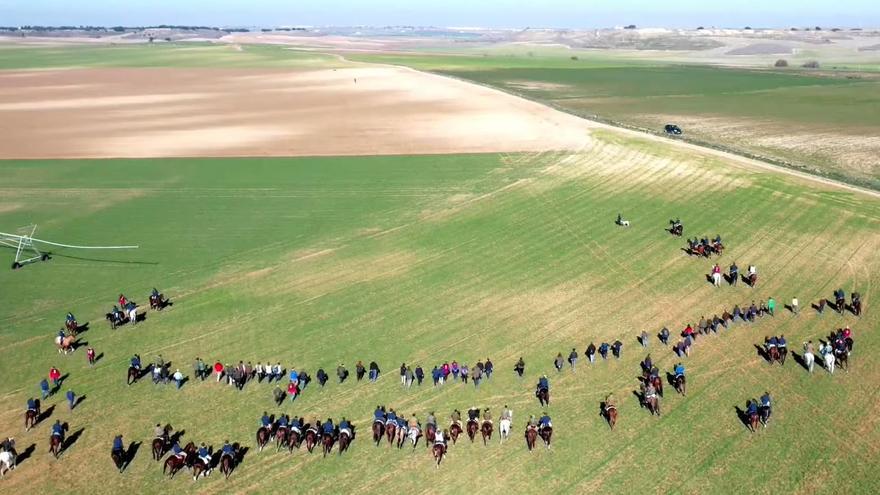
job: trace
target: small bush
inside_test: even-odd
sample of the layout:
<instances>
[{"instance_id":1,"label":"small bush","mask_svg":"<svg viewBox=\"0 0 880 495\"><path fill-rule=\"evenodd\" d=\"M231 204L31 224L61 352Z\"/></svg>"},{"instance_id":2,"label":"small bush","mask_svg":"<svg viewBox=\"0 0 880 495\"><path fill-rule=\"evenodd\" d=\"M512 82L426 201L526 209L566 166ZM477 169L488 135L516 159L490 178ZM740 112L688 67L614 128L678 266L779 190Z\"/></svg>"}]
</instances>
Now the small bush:
<instances>
[{"instance_id":1,"label":"small bush","mask_svg":"<svg viewBox=\"0 0 880 495\"><path fill-rule=\"evenodd\" d=\"M820 65L818 61L807 61L801 66L804 68L815 69L819 69Z\"/></svg>"},{"instance_id":2,"label":"small bush","mask_svg":"<svg viewBox=\"0 0 880 495\"><path fill-rule=\"evenodd\" d=\"M784 59L780 59L776 61L774 65L776 67L788 67L788 61Z\"/></svg>"},{"instance_id":3,"label":"small bush","mask_svg":"<svg viewBox=\"0 0 880 495\"><path fill-rule=\"evenodd\" d=\"M574 61L575 61L579 60L578 56L571 56L570 59Z\"/></svg>"}]
</instances>

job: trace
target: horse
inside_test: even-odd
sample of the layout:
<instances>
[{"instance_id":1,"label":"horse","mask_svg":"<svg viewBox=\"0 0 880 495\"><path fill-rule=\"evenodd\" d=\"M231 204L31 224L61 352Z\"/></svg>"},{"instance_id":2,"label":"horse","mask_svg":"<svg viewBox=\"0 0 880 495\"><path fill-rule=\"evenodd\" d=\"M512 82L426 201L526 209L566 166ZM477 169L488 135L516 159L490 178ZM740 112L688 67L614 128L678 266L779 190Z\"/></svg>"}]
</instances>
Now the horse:
<instances>
[{"instance_id":1,"label":"horse","mask_svg":"<svg viewBox=\"0 0 880 495\"><path fill-rule=\"evenodd\" d=\"M73 336L76 336L79 329L78 323L74 320L66 320L65 323L65 327L69 334Z\"/></svg>"},{"instance_id":2,"label":"horse","mask_svg":"<svg viewBox=\"0 0 880 495\"><path fill-rule=\"evenodd\" d=\"M413 449L415 449L417 445L418 441L423 435L421 429L417 427L409 427L407 430L406 436L410 439Z\"/></svg>"},{"instance_id":3,"label":"horse","mask_svg":"<svg viewBox=\"0 0 880 495\"><path fill-rule=\"evenodd\" d=\"M531 451L535 448L536 441L538 434L537 428L531 425L527 425L525 432L525 437L527 445L528 450Z\"/></svg>"},{"instance_id":4,"label":"horse","mask_svg":"<svg viewBox=\"0 0 880 495\"><path fill-rule=\"evenodd\" d=\"M340 430L339 435L338 442L339 440L339 445L338 454L342 455L343 452L347 450L350 444L352 438L348 431L344 430Z\"/></svg>"},{"instance_id":5,"label":"horse","mask_svg":"<svg viewBox=\"0 0 880 495\"><path fill-rule=\"evenodd\" d=\"M268 443L271 437L271 433L267 427L260 426L256 433L256 439L258 447L258 451L261 452Z\"/></svg>"},{"instance_id":6,"label":"horse","mask_svg":"<svg viewBox=\"0 0 880 495\"><path fill-rule=\"evenodd\" d=\"M396 444L398 449L401 449L408 435L408 428L405 426L399 426L396 430Z\"/></svg>"},{"instance_id":7,"label":"horse","mask_svg":"<svg viewBox=\"0 0 880 495\"><path fill-rule=\"evenodd\" d=\"M123 313L119 312L114 312L116 313L111 312L105 314L105 318L110 324L111 329L115 330L119 326L126 322L127 318Z\"/></svg>"},{"instance_id":8,"label":"horse","mask_svg":"<svg viewBox=\"0 0 880 495\"><path fill-rule=\"evenodd\" d=\"M26 431L29 431L32 427L36 426L38 420L40 415L40 408L39 401L36 401L36 410L28 409L25 413L25 425Z\"/></svg>"},{"instance_id":9,"label":"horse","mask_svg":"<svg viewBox=\"0 0 880 495\"><path fill-rule=\"evenodd\" d=\"M499 439L502 444L504 440L509 438L510 434L511 424L511 420L504 418L499 421Z\"/></svg>"},{"instance_id":10,"label":"horse","mask_svg":"<svg viewBox=\"0 0 880 495\"><path fill-rule=\"evenodd\" d=\"M488 440L491 440L494 428L492 423L489 421L485 421L482 423L481 430L482 438L484 442L484 446L488 445L487 444Z\"/></svg>"},{"instance_id":11,"label":"horse","mask_svg":"<svg viewBox=\"0 0 880 495\"><path fill-rule=\"evenodd\" d=\"M127 372L127 385L130 385L136 383L140 376L140 370L134 367L130 366Z\"/></svg>"},{"instance_id":12,"label":"horse","mask_svg":"<svg viewBox=\"0 0 880 495\"><path fill-rule=\"evenodd\" d=\"M114 464L119 472L122 473L124 470L126 458L126 453L122 450L112 450L111 453L111 459L113 460Z\"/></svg>"},{"instance_id":13,"label":"horse","mask_svg":"<svg viewBox=\"0 0 880 495\"><path fill-rule=\"evenodd\" d=\"M783 346L785 347L777 347L778 351L779 360L781 365L784 365L785 362L788 354L787 346Z\"/></svg>"},{"instance_id":14,"label":"horse","mask_svg":"<svg viewBox=\"0 0 880 495\"><path fill-rule=\"evenodd\" d=\"M539 434L544 442L547 449L549 450L551 445L552 431L552 427L549 425L539 429Z\"/></svg>"},{"instance_id":15,"label":"horse","mask_svg":"<svg viewBox=\"0 0 880 495\"><path fill-rule=\"evenodd\" d=\"M433 456L436 461L436 466L438 469L442 460L446 453L447 448L445 444L441 443L434 443L432 449Z\"/></svg>"},{"instance_id":16,"label":"horse","mask_svg":"<svg viewBox=\"0 0 880 495\"><path fill-rule=\"evenodd\" d=\"M160 311L166 306L167 302L164 297L161 293L157 296L151 294L149 298L150 309L152 310L154 309Z\"/></svg>"},{"instance_id":17,"label":"horse","mask_svg":"<svg viewBox=\"0 0 880 495\"><path fill-rule=\"evenodd\" d=\"M476 433L479 427L476 420L468 420L467 425L467 434L471 442L473 443Z\"/></svg>"},{"instance_id":18,"label":"horse","mask_svg":"<svg viewBox=\"0 0 880 495\"><path fill-rule=\"evenodd\" d=\"M378 420L373 422L372 427L373 440L378 448L384 433L384 425L383 421Z\"/></svg>"},{"instance_id":19,"label":"horse","mask_svg":"<svg viewBox=\"0 0 880 495\"><path fill-rule=\"evenodd\" d=\"M653 416L654 415L660 416L661 413L660 408L660 399L656 394L651 397L646 396L644 401L649 410Z\"/></svg>"},{"instance_id":20,"label":"horse","mask_svg":"<svg viewBox=\"0 0 880 495\"><path fill-rule=\"evenodd\" d=\"M770 406L763 406L759 408L760 420L763 426L766 428L770 418L772 412Z\"/></svg>"},{"instance_id":21,"label":"horse","mask_svg":"<svg viewBox=\"0 0 880 495\"><path fill-rule=\"evenodd\" d=\"M288 436L287 443L289 451L292 453L294 449L298 449L300 446L301 436L301 432L292 428L291 427Z\"/></svg>"},{"instance_id":22,"label":"horse","mask_svg":"<svg viewBox=\"0 0 880 495\"><path fill-rule=\"evenodd\" d=\"M220 467L221 473L225 476L225 480L229 478L236 466L237 462L237 458L239 453L239 449L237 445L233 445L234 452L232 455L228 454L222 454L220 460Z\"/></svg>"},{"instance_id":23,"label":"horse","mask_svg":"<svg viewBox=\"0 0 880 495\"><path fill-rule=\"evenodd\" d=\"M163 430L164 432L164 436L160 438L158 437L153 439L151 447L152 456L155 461L159 461L164 455L168 446L168 434L171 430L170 425L166 425Z\"/></svg>"},{"instance_id":24,"label":"horse","mask_svg":"<svg viewBox=\"0 0 880 495\"><path fill-rule=\"evenodd\" d=\"M181 468L192 465L196 452L196 447L193 442L189 442L183 449L184 456L182 458L176 455L169 456L166 460L163 466L163 476L168 471L172 480L173 477Z\"/></svg>"},{"instance_id":25,"label":"horse","mask_svg":"<svg viewBox=\"0 0 880 495\"><path fill-rule=\"evenodd\" d=\"M674 386L677 392L686 397L686 379L685 375L678 374L673 379Z\"/></svg>"},{"instance_id":26,"label":"horse","mask_svg":"<svg viewBox=\"0 0 880 495\"><path fill-rule=\"evenodd\" d=\"M62 454L64 440L63 436L54 435L54 434L50 436L50 451L56 459ZM68 423L63 423L62 427L62 431L65 432L68 430Z\"/></svg>"},{"instance_id":27,"label":"horse","mask_svg":"<svg viewBox=\"0 0 880 495\"><path fill-rule=\"evenodd\" d=\"M426 448L430 448L433 444L435 440L436 436L436 427L432 424L428 424L425 429L425 442Z\"/></svg>"},{"instance_id":28,"label":"horse","mask_svg":"<svg viewBox=\"0 0 880 495\"><path fill-rule=\"evenodd\" d=\"M605 418L608 423L611 430L613 431L614 427L616 424L618 414L616 406L610 405L603 403L602 406L602 411Z\"/></svg>"},{"instance_id":29,"label":"horse","mask_svg":"<svg viewBox=\"0 0 880 495\"><path fill-rule=\"evenodd\" d=\"M312 426L308 426L305 436L307 451L312 454L314 448L318 441L318 430Z\"/></svg>"},{"instance_id":30,"label":"horse","mask_svg":"<svg viewBox=\"0 0 880 495\"><path fill-rule=\"evenodd\" d=\"M462 428L461 427L460 422L453 422L450 426L450 436L454 444L456 443L458 438L462 432Z\"/></svg>"},{"instance_id":31,"label":"horse","mask_svg":"<svg viewBox=\"0 0 880 495\"><path fill-rule=\"evenodd\" d=\"M396 433L396 425L393 421L389 423L386 423L385 428L385 433L387 437L388 442L390 446L393 446Z\"/></svg>"},{"instance_id":32,"label":"horse","mask_svg":"<svg viewBox=\"0 0 880 495\"><path fill-rule=\"evenodd\" d=\"M760 419L757 411L749 415L749 427L750 431L755 432L756 432L759 424Z\"/></svg>"},{"instance_id":33,"label":"horse","mask_svg":"<svg viewBox=\"0 0 880 495\"><path fill-rule=\"evenodd\" d=\"M7 471L15 470L17 459L17 454L14 450L12 451L6 451L0 452L0 476L4 476Z\"/></svg>"},{"instance_id":34,"label":"horse","mask_svg":"<svg viewBox=\"0 0 880 495\"><path fill-rule=\"evenodd\" d=\"M275 434L276 452L279 452L282 447L287 447L289 440L289 431L288 427L278 427ZM259 431L258 434L259 437Z\"/></svg>"},{"instance_id":35,"label":"horse","mask_svg":"<svg viewBox=\"0 0 880 495\"><path fill-rule=\"evenodd\" d=\"M651 382L661 397L663 396L663 382L659 375L655 375L650 377Z\"/></svg>"},{"instance_id":36,"label":"horse","mask_svg":"<svg viewBox=\"0 0 880 495\"><path fill-rule=\"evenodd\" d=\"M834 373L835 365L835 360L836 362L835 356L833 352L826 352L823 357L825 368L832 374Z\"/></svg>"},{"instance_id":37,"label":"horse","mask_svg":"<svg viewBox=\"0 0 880 495\"><path fill-rule=\"evenodd\" d=\"M324 433L322 436L322 450L324 458L327 454L331 452L334 442L334 435L332 434Z\"/></svg>"},{"instance_id":38,"label":"horse","mask_svg":"<svg viewBox=\"0 0 880 495\"><path fill-rule=\"evenodd\" d=\"M768 353L769 361L771 365L776 361L781 361L780 356L778 348L775 346L771 347L769 347L767 351Z\"/></svg>"},{"instance_id":39,"label":"horse","mask_svg":"<svg viewBox=\"0 0 880 495\"><path fill-rule=\"evenodd\" d=\"M839 367L844 370L848 372L848 360L849 354L845 349L839 350L835 349L834 353L835 361L839 363Z\"/></svg>"},{"instance_id":40,"label":"horse","mask_svg":"<svg viewBox=\"0 0 880 495\"><path fill-rule=\"evenodd\" d=\"M548 388L540 388L536 393L536 395L539 400L541 407L550 406L550 396Z\"/></svg>"},{"instance_id":41,"label":"horse","mask_svg":"<svg viewBox=\"0 0 880 495\"><path fill-rule=\"evenodd\" d=\"M76 345L76 337L72 336L68 336L62 337L56 335L55 342L58 348L58 352L66 355L71 352L75 351Z\"/></svg>"},{"instance_id":42,"label":"horse","mask_svg":"<svg viewBox=\"0 0 880 495\"><path fill-rule=\"evenodd\" d=\"M843 315L845 310L845 297L841 297L840 295L837 295L835 304L835 308L839 314Z\"/></svg>"},{"instance_id":43,"label":"horse","mask_svg":"<svg viewBox=\"0 0 880 495\"><path fill-rule=\"evenodd\" d=\"M748 280L748 285L753 288L756 286L757 281L758 277L756 273L753 273L749 275Z\"/></svg>"}]
</instances>

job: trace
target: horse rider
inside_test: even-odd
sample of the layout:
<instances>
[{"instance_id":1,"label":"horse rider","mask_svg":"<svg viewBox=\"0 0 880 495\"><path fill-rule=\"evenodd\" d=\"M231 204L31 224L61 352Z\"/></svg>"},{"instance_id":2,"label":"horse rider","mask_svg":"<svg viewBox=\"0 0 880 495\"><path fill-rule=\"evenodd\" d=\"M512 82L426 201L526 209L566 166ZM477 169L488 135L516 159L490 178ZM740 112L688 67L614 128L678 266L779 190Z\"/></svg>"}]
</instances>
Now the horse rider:
<instances>
[{"instance_id":1,"label":"horse rider","mask_svg":"<svg viewBox=\"0 0 880 495\"><path fill-rule=\"evenodd\" d=\"M401 415L396 418L396 424L399 431L407 432L406 431L408 424L408 423L406 419L403 415Z\"/></svg>"},{"instance_id":2,"label":"horse rider","mask_svg":"<svg viewBox=\"0 0 880 495\"><path fill-rule=\"evenodd\" d=\"M15 441L13 437L6 437L0 444L0 452L9 452L11 453L15 451Z\"/></svg>"},{"instance_id":3,"label":"horse rider","mask_svg":"<svg viewBox=\"0 0 880 495\"><path fill-rule=\"evenodd\" d=\"M477 422L480 416L480 410L476 407L472 407L468 409L467 413L469 422L474 421L472 422Z\"/></svg>"},{"instance_id":4,"label":"horse rider","mask_svg":"<svg viewBox=\"0 0 880 495\"><path fill-rule=\"evenodd\" d=\"M161 295L159 291L154 287L151 292L151 298L155 299L158 301Z\"/></svg>"},{"instance_id":5,"label":"horse rider","mask_svg":"<svg viewBox=\"0 0 880 495\"><path fill-rule=\"evenodd\" d=\"M66 336L64 329L62 328L63 329L59 329L59 330L56 341L57 341L60 343Z\"/></svg>"},{"instance_id":6,"label":"horse rider","mask_svg":"<svg viewBox=\"0 0 880 495\"><path fill-rule=\"evenodd\" d=\"M493 424L492 417L490 410L487 406L483 412L483 423L486 423Z\"/></svg>"},{"instance_id":7,"label":"horse rider","mask_svg":"<svg viewBox=\"0 0 880 495\"><path fill-rule=\"evenodd\" d=\"M606 397L604 401L605 403L605 410L607 411L611 409L616 409L616 401L613 395L613 393L609 393Z\"/></svg>"},{"instance_id":8,"label":"horse rider","mask_svg":"<svg viewBox=\"0 0 880 495\"><path fill-rule=\"evenodd\" d=\"M685 368L681 362L678 362L674 367L674 375L676 379L679 377L684 377L685 375Z\"/></svg>"},{"instance_id":9,"label":"horse rider","mask_svg":"<svg viewBox=\"0 0 880 495\"><path fill-rule=\"evenodd\" d=\"M271 424L272 424L271 420L266 411L265 410L260 420L261 424L261 427L266 428L267 430L271 429Z\"/></svg>"},{"instance_id":10,"label":"horse rider","mask_svg":"<svg viewBox=\"0 0 880 495\"><path fill-rule=\"evenodd\" d=\"M220 456L221 461L224 456L229 456L231 460L235 461L234 460L235 455L235 451L233 447L226 439L222 448L221 449L221 458Z\"/></svg>"},{"instance_id":11,"label":"horse rider","mask_svg":"<svg viewBox=\"0 0 880 495\"><path fill-rule=\"evenodd\" d=\"M653 363L650 354L648 354L641 364L644 374L648 374L653 367Z\"/></svg>"},{"instance_id":12,"label":"horse rider","mask_svg":"<svg viewBox=\"0 0 880 495\"><path fill-rule=\"evenodd\" d=\"M541 390L545 390L549 392L549 380L546 375L542 375L542 376L539 380L536 389L536 394L540 392Z\"/></svg>"},{"instance_id":13,"label":"horse rider","mask_svg":"<svg viewBox=\"0 0 880 495\"><path fill-rule=\"evenodd\" d=\"M771 410L771 398L769 392L765 391L764 395L762 395L760 399L761 403L761 407L763 411L766 411L766 416L768 420L772 411Z\"/></svg>"},{"instance_id":14,"label":"horse rider","mask_svg":"<svg viewBox=\"0 0 880 495\"><path fill-rule=\"evenodd\" d=\"M774 336L769 338L765 338L765 349L769 355L770 351L771 353L771 349L773 349L777 347L778 341L776 336Z\"/></svg>"},{"instance_id":15,"label":"horse rider","mask_svg":"<svg viewBox=\"0 0 880 495\"><path fill-rule=\"evenodd\" d=\"M456 424L460 426L461 424L461 414L459 410L455 409L452 413L450 417L451 421L451 424L455 425Z\"/></svg>"},{"instance_id":16,"label":"horse rider","mask_svg":"<svg viewBox=\"0 0 880 495\"><path fill-rule=\"evenodd\" d=\"M738 267L735 261L729 268L729 274L731 281L732 284L735 285L737 284L738 274Z\"/></svg>"},{"instance_id":17,"label":"horse rider","mask_svg":"<svg viewBox=\"0 0 880 495\"><path fill-rule=\"evenodd\" d=\"M722 244L722 242L720 234L716 234L716 237L713 242L714 242L714 244L718 245Z\"/></svg>"},{"instance_id":18,"label":"horse rider","mask_svg":"<svg viewBox=\"0 0 880 495\"><path fill-rule=\"evenodd\" d=\"M783 334L777 340L777 346L779 349L781 354L787 352L787 342Z\"/></svg>"},{"instance_id":19,"label":"horse rider","mask_svg":"<svg viewBox=\"0 0 880 495\"><path fill-rule=\"evenodd\" d=\"M115 436L113 442L111 451L111 455L116 454L120 456L120 457L124 456L123 437L121 434Z\"/></svg>"},{"instance_id":20,"label":"horse rider","mask_svg":"<svg viewBox=\"0 0 880 495\"><path fill-rule=\"evenodd\" d=\"M335 432L335 427L331 418L328 418L322 425L322 431L324 435L328 435L333 436L334 430Z\"/></svg>"},{"instance_id":21,"label":"horse rider","mask_svg":"<svg viewBox=\"0 0 880 495\"><path fill-rule=\"evenodd\" d=\"M339 426L339 430L340 434L345 433L351 438L352 436L351 425L349 421L344 417L340 420Z\"/></svg>"},{"instance_id":22,"label":"horse rider","mask_svg":"<svg viewBox=\"0 0 880 495\"><path fill-rule=\"evenodd\" d=\"M538 425L538 421L535 417L534 415L530 415L529 419L527 423L527 428L537 429Z\"/></svg>"},{"instance_id":23,"label":"horse rider","mask_svg":"<svg viewBox=\"0 0 880 495\"><path fill-rule=\"evenodd\" d=\"M412 438L416 438L420 432L420 424L417 419L417 417L414 413L408 421L407 426L409 434Z\"/></svg>"},{"instance_id":24,"label":"horse rider","mask_svg":"<svg viewBox=\"0 0 880 495\"><path fill-rule=\"evenodd\" d=\"M378 422L384 424L386 420L386 416L384 408L378 405L377 406L374 412L374 422Z\"/></svg>"},{"instance_id":25,"label":"horse rider","mask_svg":"<svg viewBox=\"0 0 880 495\"><path fill-rule=\"evenodd\" d=\"M303 432L301 431L302 425L302 418L299 418L295 416L291 421L289 427L291 431L295 431L296 433L300 434Z\"/></svg>"},{"instance_id":26,"label":"horse rider","mask_svg":"<svg viewBox=\"0 0 880 495\"><path fill-rule=\"evenodd\" d=\"M66 316L66 323L68 324L72 324L76 322L76 318L74 316L71 312L68 312Z\"/></svg>"},{"instance_id":27,"label":"horse rider","mask_svg":"<svg viewBox=\"0 0 880 495\"><path fill-rule=\"evenodd\" d=\"M437 429L437 422L434 411L431 411L426 418L426 429L433 427L436 433Z\"/></svg>"},{"instance_id":28,"label":"horse rider","mask_svg":"<svg viewBox=\"0 0 880 495\"><path fill-rule=\"evenodd\" d=\"M386 426L389 424L394 424L396 427L397 423L397 416L393 408L386 413L385 418L385 422Z\"/></svg>"},{"instance_id":29,"label":"horse rider","mask_svg":"<svg viewBox=\"0 0 880 495\"><path fill-rule=\"evenodd\" d=\"M286 430L288 427L288 419L287 415L281 414L278 420L278 429L281 430Z\"/></svg>"},{"instance_id":30,"label":"horse rider","mask_svg":"<svg viewBox=\"0 0 880 495\"><path fill-rule=\"evenodd\" d=\"M33 398L29 398L27 401L27 407L26 411L32 411L37 415L39 415L38 406L37 408L36 400Z\"/></svg>"},{"instance_id":31,"label":"horse rider","mask_svg":"<svg viewBox=\"0 0 880 495\"><path fill-rule=\"evenodd\" d=\"M656 390L654 386L651 382L648 382L648 383L645 388L645 400L646 402L653 398L656 398Z\"/></svg>"},{"instance_id":32,"label":"horse rider","mask_svg":"<svg viewBox=\"0 0 880 495\"><path fill-rule=\"evenodd\" d=\"M512 420L512 412L507 405L505 405L500 415L500 420L503 421L508 421L508 422Z\"/></svg>"},{"instance_id":33,"label":"horse rider","mask_svg":"<svg viewBox=\"0 0 880 495\"><path fill-rule=\"evenodd\" d=\"M163 443L168 441L168 437L166 429L161 426L161 424L156 424L154 431L154 437L163 441Z\"/></svg>"},{"instance_id":34,"label":"horse rider","mask_svg":"<svg viewBox=\"0 0 880 495\"><path fill-rule=\"evenodd\" d=\"M211 466L211 457L207 447L206 447L205 443L201 443L197 453L199 459L201 459L206 466Z\"/></svg>"},{"instance_id":35,"label":"horse rider","mask_svg":"<svg viewBox=\"0 0 880 495\"><path fill-rule=\"evenodd\" d=\"M441 445L445 447L446 445L446 440L442 430L437 429L435 433L434 444L435 445Z\"/></svg>"},{"instance_id":36,"label":"horse rider","mask_svg":"<svg viewBox=\"0 0 880 495\"><path fill-rule=\"evenodd\" d=\"M56 422L52 425L51 430L51 436L57 436L63 444L64 438L64 434L63 427L60 420L56 420Z\"/></svg>"},{"instance_id":37,"label":"horse rider","mask_svg":"<svg viewBox=\"0 0 880 495\"><path fill-rule=\"evenodd\" d=\"M749 277L753 277L752 276L757 274L757 273L755 265L749 265L748 270Z\"/></svg>"},{"instance_id":38,"label":"horse rider","mask_svg":"<svg viewBox=\"0 0 880 495\"><path fill-rule=\"evenodd\" d=\"M548 427L552 427L551 419L547 413L545 411L539 421L539 429L543 430L544 429Z\"/></svg>"},{"instance_id":39,"label":"horse rider","mask_svg":"<svg viewBox=\"0 0 880 495\"><path fill-rule=\"evenodd\" d=\"M186 454L182 449L179 444L179 442L175 441L172 446L171 449L172 456L174 456L180 458L180 460L185 460Z\"/></svg>"}]
</instances>

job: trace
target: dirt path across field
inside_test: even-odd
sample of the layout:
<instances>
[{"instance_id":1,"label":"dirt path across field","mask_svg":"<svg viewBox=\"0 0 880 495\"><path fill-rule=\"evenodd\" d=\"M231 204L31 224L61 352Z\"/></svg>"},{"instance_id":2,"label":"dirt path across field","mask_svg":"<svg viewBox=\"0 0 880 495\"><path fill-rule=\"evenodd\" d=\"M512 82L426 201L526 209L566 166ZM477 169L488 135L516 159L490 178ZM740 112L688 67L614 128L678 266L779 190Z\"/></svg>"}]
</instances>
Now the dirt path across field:
<instances>
[{"instance_id":1,"label":"dirt path across field","mask_svg":"<svg viewBox=\"0 0 880 495\"><path fill-rule=\"evenodd\" d=\"M588 140L591 123L535 103L475 85L399 67L366 67L333 70L107 69L15 71L0 72L0 158L60 158L360 155L535 151L582 148Z\"/></svg>"}]
</instances>

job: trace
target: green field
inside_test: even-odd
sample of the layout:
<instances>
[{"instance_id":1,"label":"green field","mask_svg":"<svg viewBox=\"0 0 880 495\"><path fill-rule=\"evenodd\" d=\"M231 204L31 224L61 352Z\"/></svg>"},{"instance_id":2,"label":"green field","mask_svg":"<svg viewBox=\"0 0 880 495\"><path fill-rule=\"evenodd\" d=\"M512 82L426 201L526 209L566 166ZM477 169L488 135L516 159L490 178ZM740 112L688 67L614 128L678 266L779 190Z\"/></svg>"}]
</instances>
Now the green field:
<instances>
[{"instance_id":1,"label":"green field","mask_svg":"<svg viewBox=\"0 0 880 495\"><path fill-rule=\"evenodd\" d=\"M880 190L880 165L877 161L878 145L875 138L880 129L880 80L870 74L805 73L797 70L741 69L693 65L674 65L668 62L618 57L600 52L580 53L575 60L552 53L533 56L518 54L477 56L427 55L351 55L354 60L404 65L448 75L495 87L542 102L581 116L659 133L667 122L678 123L684 130L685 138L699 143L766 158L799 169Z\"/></svg>"},{"instance_id":2,"label":"green field","mask_svg":"<svg viewBox=\"0 0 880 495\"><path fill-rule=\"evenodd\" d=\"M196 492L309 493L466 492L479 485L498 492L715 493L769 492L870 493L880 490L877 475L880 402L875 384L880 376L873 287L880 272L880 200L725 163L660 144L597 132L595 146L581 153L355 158L0 162L0 224L6 230L35 221L46 239L78 243L138 243L141 249L125 252L56 252L52 261L0 272L0 389L4 404L0 435L15 435L21 452L33 443L36 449L4 483L7 488L45 493ZM689 393L686 399L667 391L663 418L652 418L633 397L641 352L634 339L641 330L675 329L734 304L772 296L783 303L796 294L804 307L838 287L861 290L868 311L864 317L786 313L698 341L688 362ZM127 358L137 351L149 362L159 353L190 375L192 359L278 361L309 371L376 359L384 372L378 383L312 384L295 403L273 408L270 385L250 384L240 393L213 381L155 388L148 380L125 387ZM432 410L445 419L453 408L512 406L515 440L503 445L458 443L438 471L422 446L415 452L377 448L368 441L371 412L378 402L423 419ZM258 420L263 411L352 418L361 433L345 456L290 455L252 449ZM228 482L217 473L195 484L185 474L168 483L148 452L152 426L159 421L187 430L183 439L218 445L226 438L252 448ZM763 335L785 333L793 347L847 323L857 337L851 372L810 376L793 362L770 368L754 352ZM680 241L662 230L673 215L684 219L688 234L721 234L729 247L721 262L758 265L760 286L715 289L704 280L711 263L684 257ZM396 374L400 362L430 366L454 359L471 364L488 356L496 363L496 375L478 390L458 384L402 391ZM72 413L58 396L52 417L27 434L21 427L24 405L51 364L70 374L64 386L88 398ZM552 375L554 449L528 453L521 439L524 419L541 412L531 390L541 372ZM111 331L101 317L122 291L142 303L155 285L176 303L164 313L149 312L143 325ZM555 353L617 338L625 343L622 359L551 374ZM69 356L57 355L51 340L68 309L91 326L82 337L104 357L89 370L82 349ZM744 429L733 409L769 388L777 404L770 427L753 435ZM56 417L84 432L59 461L47 455L48 428ZM114 471L108 453L114 434L143 443L131 467L122 476ZM621 403L619 426L612 434L597 414L599 400L613 390ZM675 362L674 355L653 339L651 353L665 373ZM517 381L511 369L519 355L527 361L526 381ZM634 225L620 230L611 222L621 211Z\"/></svg>"}]
</instances>

